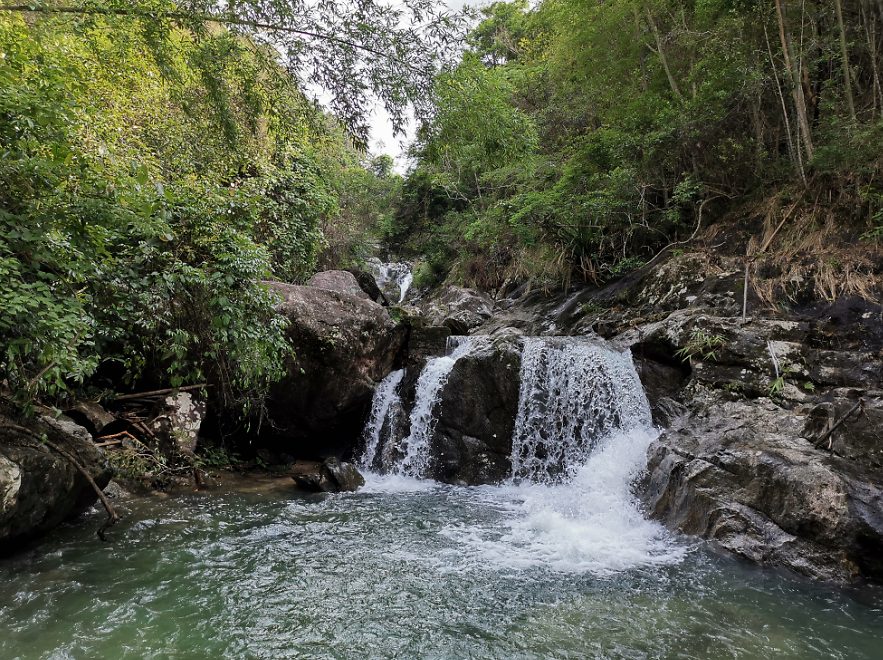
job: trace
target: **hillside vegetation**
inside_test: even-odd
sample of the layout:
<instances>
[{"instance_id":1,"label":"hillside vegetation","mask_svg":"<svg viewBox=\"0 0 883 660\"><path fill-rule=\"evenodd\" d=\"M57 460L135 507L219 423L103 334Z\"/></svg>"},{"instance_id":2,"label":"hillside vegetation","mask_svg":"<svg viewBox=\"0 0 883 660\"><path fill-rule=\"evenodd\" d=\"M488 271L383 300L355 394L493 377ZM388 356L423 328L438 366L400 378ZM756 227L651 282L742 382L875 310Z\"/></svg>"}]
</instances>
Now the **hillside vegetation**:
<instances>
[{"instance_id":1,"label":"hillside vegetation","mask_svg":"<svg viewBox=\"0 0 883 660\"><path fill-rule=\"evenodd\" d=\"M26 399L40 395L46 403L88 384L93 397L146 377L147 385L213 382L224 405L246 405L259 399L291 350L284 340L284 320L273 311L274 297L258 282L269 278L301 283L315 271L319 257L337 264L364 257L364 225L376 222L396 179L375 176L344 130L305 98L295 81L266 47L211 23L192 30L123 15L0 13L0 282L0 389ZM363 202L341 210L342 203L368 189Z\"/></svg>"},{"instance_id":2,"label":"hillside vegetation","mask_svg":"<svg viewBox=\"0 0 883 660\"><path fill-rule=\"evenodd\" d=\"M883 182L880 177L883 99L880 75L883 5L866 0L744 2L737 0L544 0L532 8L523 0L484 7L459 64L436 80L433 117L422 125L412 152L416 164L403 190L402 208L386 235L394 248L420 256L417 284L447 280L492 291L527 280L547 286L576 281L601 282L647 262L662 248L675 244L685 249L714 222L725 238L705 242L746 257L755 257L770 238L769 298L792 295L787 283L797 277L823 298L852 292L873 296L881 264L878 243L883 230Z\"/></svg>"}]
</instances>

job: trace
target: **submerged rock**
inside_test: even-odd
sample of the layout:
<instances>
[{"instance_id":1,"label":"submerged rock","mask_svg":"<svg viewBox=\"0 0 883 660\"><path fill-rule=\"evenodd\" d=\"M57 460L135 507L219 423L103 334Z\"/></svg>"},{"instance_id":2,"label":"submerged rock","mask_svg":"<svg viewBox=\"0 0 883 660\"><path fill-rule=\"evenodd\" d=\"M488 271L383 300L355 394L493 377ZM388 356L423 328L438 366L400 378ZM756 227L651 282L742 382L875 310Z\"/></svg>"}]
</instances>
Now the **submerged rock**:
<instances>
[{"instance_id":1,"label":"submerged rock","mask_svg":"<svg viewBox=\"0 0 883 660\"><path fill-rule=\"evenodd\" d=\"M96 502L97 496L85 477L68 460L29 434L10 427L17 426L26 428L40 436L44 434L54 443L73 456L101 488L106 486L112 477L112 470L101 450L95 447L88 431L67 418L21 419L8 405L0 403L0 551L13 550L22 539L47 532L67 517L79 515Z\"/></svg>"},{"instance_id":2,"label":"submerged rock","mask_svg":"<svg viewBox=\"0 0 883 660\"><path fill-rule=\"evenodd\" d=\"M321 465L317 473L295 475L291 477L299 488L313 492L354 492L365 483L364 478L353 464L341 461L336 458L332 457L325 460Z\"/></svg>"}]
</instances>

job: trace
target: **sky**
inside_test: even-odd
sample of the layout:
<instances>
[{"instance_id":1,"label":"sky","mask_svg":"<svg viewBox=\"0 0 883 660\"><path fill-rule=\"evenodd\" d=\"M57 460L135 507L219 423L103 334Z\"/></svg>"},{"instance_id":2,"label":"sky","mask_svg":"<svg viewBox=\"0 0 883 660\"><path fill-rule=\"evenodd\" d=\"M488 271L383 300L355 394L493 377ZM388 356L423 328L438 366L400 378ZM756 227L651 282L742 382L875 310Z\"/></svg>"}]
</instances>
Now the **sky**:
<instances>
[{"instance_id":1,"label":"sky","mask_svg":"<svg viewBox=\"0 0 883 660\"><path fill-rule=\"evenodd\" d=\"M395 171L400 174L405 174L409 164L405 158L405 154L407 141L413 137L414 125L413 120L407 128L407 135L403 136L393 137L392 126L388 115L379 103L375 107L374 114L371 119L371 134L369 144L370 153L374 156L385 154L391 156L395 163ZM473 7L486 5L490 1L473 0L445 0L444 4L452 11L458 11L468 4Z\"/></svg>"}]
</instances>

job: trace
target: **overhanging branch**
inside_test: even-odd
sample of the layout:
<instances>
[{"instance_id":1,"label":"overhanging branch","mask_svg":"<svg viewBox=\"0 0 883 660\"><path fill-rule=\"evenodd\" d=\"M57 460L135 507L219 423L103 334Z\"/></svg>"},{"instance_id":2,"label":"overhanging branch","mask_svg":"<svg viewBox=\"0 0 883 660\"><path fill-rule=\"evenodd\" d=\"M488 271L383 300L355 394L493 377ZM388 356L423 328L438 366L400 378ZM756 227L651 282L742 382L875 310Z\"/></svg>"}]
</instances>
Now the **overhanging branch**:
<instances>
[{"instance_id":1,"label":"overhanging branch","mask_svg":"<svg viewBox=\"0 0 883 660\"><path fill-rule=\"evenodd\" d=\"M342 38L290 27L277 25L231 16L168 11L155 11L102 7L49 7L37 5L0 5L0 11L41 13L48 14L68 14L125 16L152 19L163 18L179 22L205 22L226 25L232 25L302 36L336 43L396 61L401 60L382 51Z\"/></svg>"}]
</instances>

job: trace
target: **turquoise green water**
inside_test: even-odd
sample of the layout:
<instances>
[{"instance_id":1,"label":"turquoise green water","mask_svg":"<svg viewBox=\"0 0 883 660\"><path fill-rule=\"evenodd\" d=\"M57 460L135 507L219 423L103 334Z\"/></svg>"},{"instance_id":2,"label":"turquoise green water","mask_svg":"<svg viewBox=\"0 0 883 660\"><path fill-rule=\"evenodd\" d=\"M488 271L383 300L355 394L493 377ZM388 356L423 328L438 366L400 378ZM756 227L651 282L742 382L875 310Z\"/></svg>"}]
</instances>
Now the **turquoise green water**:
<instances>
[{"instance_id":1,"label":"turquoise green water","mask_svg":"<svg viewBox=\"0 0 883 660\"><path fill-rule=\"evenodd\" d=\"M724 658L840 658L852 660L883 658L883 594L879 589L843 590L809 583L751 567L674 539L649 523L641 537L630 537L602 516L622 517L612 506L601 512L601 534L570 503L555 511L548 501L566 502L572 491L544 487L467 489L373 479L362 493L334 495L191 495L120 503L124 521L110 530L107 545L93 535L101 516L61 529L24 555L0 561L0 658L250 658L383 659Z\"/></svg>"}]
</instances>

